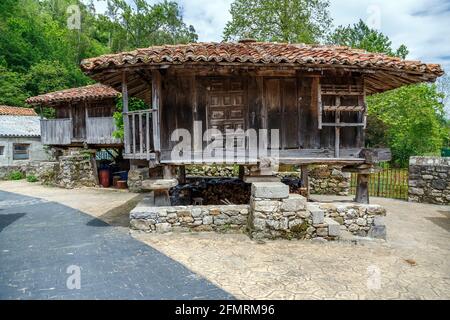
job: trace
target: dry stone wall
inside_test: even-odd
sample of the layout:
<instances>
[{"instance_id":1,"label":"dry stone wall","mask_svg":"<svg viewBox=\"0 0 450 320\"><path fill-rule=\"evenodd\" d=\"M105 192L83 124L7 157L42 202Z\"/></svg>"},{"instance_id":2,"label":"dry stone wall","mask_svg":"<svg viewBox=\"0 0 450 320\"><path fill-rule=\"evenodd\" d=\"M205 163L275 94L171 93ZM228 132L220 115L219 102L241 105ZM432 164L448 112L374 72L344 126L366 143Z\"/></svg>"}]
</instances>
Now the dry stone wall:
<instances>
[{"instance_id":1,"label":"dry stone wall","mask_svg":"<svg viewBox=\"0 0 450 320\"><path fill-rule=\"evenodd\" d=\"M450 204L450 157L411 157L409 165L409 178L408 187L409 201L412 202L427 203L445 205Z\"/></svg>"},{"instance_id":2,"label":"dry stone wall","mask_svg":"<svg viewBox=\"0 0 450 320\"><path fill-rule=\"evenodd\" d=\"M130 212L130 224L132 229L148 232L154 232L161 233L175 231L247 231L253 239L312 239L317 238L324 241L339 239L344 231L356 236L363 237L386 238L386 228L384 222L385 210L379 205L364 205L353 203L309 203L303 196L296 194L289 194L289 187L283 183L275 182L258 182L252 184L250 205L191 206L154 207L150 196Z\"/></svg>"}]
</instances>

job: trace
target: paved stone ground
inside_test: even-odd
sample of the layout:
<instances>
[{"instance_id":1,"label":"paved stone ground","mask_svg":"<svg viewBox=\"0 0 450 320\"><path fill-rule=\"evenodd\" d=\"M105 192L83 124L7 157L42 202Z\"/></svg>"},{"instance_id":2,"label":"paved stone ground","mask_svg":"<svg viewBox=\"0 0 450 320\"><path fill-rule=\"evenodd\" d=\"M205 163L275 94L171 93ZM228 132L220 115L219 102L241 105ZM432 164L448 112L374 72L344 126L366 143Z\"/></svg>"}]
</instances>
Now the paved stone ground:
<instances>
[{"instance_id":1,"label":"paved stone ground","mask_svg":"<svg viewBox=\"0 0 450 320\"><path fill-rule=\"evenodd\" d=\"M274 241L261 244L252 241L245 235L202 233L156 235L134 234L136 238L159 250L238 298L247 299L376 299L450 299L450 207L421 204L411 204L406 202L386 199L371 199L387 209L388 242L368 242L357 245L349 243L334 243L322 244L305 241ZM127 193L88 189L64 190L44 187L23 182L0 182L0 189L30 195L51 201L56 201L116 225L126 226L129 210L139 199ZM16 210L17 216L8 216L10 221L19 218L9 228L25 217L19 217L26 211ZM334 197L319 197L320 201L334 199L344 200L350 198ZM2 251L0 257L0 270L4 268ZM0 230L0 248L4 243ZM65 270L60 270L61 274L65 276Z\"/></svg>"},{"instance_id":2,"label":"paved stone ground","mask_svg":"<svg viewBox=\"0 0 450 320\"><path fill-rule=\"evenodd\" d=\"M416 204L386 199L373 199L373 203L381 204L387 208L388 242L372 241L356 245L351 243L330 243L324 244L305 241L272 241L261 244L252 241L245 235L216 234L212 233L196 234L173 234L157 235L136 233L135 237L156 248L241 299L450 299L450 207ZM329 200L329 197L320 197L321 200Z\"/></svg>"},{"instance_id":3,"label":"paved stone ground","mask_svg":"<svg viewBox=\"0 0 450 320\"><path fill-rule=\"evenodd\" d=\"M120 229L112 227L104 222L70 207L40 198L34 198L7 192L0 191L0 299L226 299L232 296L158 251L134 239ZM81 290L69 290L66 285L68 277L67 268L73 264L81 268ZM86 191L63 191L80 202L79 206L92 206L93 203L76 195ZM36 185L37 191L40 187L43 193L52 191ZM111 204L96 201L99 206ZM118 196L110 193L105 199ZM2 188L9 184L0 184Z\"/></svg>"}]
</instances>

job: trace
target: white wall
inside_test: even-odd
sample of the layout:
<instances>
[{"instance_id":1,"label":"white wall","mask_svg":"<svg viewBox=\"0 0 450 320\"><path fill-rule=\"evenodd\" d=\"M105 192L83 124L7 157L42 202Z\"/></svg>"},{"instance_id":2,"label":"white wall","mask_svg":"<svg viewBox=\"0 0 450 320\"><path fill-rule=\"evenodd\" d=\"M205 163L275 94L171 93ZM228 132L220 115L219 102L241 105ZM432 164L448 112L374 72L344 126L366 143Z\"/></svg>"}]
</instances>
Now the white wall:
<instances>
[{"instance_id":1,"label":"white wall","mask_svg":"<svg viewBox=\"0 0 450 320\"><path fill-rule=\"evenodd\" d=\"M49 156L44 150L39 137L33 138L20 138L0 137L0 146L4 146L4 151L3 155L0 155L0 165L10 165L23 163L28 161L39 160L48 160ZM17 143L30 144L29 151L29 160L13 160L13 144Z\"/></svg>"}]
</instances>

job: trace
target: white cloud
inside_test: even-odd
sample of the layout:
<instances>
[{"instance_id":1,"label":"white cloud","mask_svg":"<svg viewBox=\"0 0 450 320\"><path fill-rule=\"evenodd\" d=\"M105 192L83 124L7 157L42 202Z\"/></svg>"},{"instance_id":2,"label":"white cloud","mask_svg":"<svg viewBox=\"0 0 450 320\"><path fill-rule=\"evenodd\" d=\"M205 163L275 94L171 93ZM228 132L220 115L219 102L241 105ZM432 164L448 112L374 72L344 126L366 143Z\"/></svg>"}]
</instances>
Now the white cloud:
<instances>
[{"instance_id":1,"label":"white cloud","mask_svg":"<svg viewBox=\"0 0 450 320\"><path fill-rule=\"evenodd\" d=\"M409 59L415 59L430 63L441 63L446 70L450 70L450 0L331 0L330 12L334 20L334 26L353 24L360 20L373 22L378 9L380 13L380 30L392 40L394 47L398 47L402 44L406 45L410 51ZM183 8L185 22L194 26L199 36L199 41L221 41L224 28L226 24L231 18L229 11L232 0L177 0ZM105 9L105 1L97 0L97 7L100 12ZM146 0L153 3L158 0Z\"/></svg>"}]
</instances>

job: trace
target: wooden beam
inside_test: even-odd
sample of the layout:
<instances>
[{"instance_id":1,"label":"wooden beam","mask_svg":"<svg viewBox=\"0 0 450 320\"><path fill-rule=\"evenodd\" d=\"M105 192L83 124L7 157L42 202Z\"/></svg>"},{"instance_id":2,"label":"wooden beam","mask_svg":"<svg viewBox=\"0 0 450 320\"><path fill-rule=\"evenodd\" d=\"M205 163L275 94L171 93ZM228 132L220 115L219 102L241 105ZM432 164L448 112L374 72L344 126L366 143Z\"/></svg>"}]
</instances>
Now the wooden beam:
<instances>
[{"instance_id":1,"label":"wooden beam","mask_svg":"<svg viewBox=\"0 0 450 320\"><path fill-rule=\"evenodd\" d=\"M123 110L122 110L125 115L123 116L124 130L124 139L125 153L130 153L129 136L129 116L125 114L129 111L128 100L128 95L127 78L127 74L125 70L122 74L122 98Z\"/></svg>"},{"instance_id":2,"label":"wooden beam","mask_svg":"<svg viewBox=\"0 0 450 320\"><path fill-rule=\"evenodd\" d=\"M160 129L160 112L162 104L162 83L161 74L159 70L152 70L152 109L155 110L152 115L153 123L153 134L154 148L156 152L161 152Z\"/></svg>"},{"instance_id":3,"label":"wooden beam","mask_svg":"<svg viewBox=\"0 0 450 320\"><path fill-rule=\"evenodd\" d=\"M339 128L340 120L340 111L336 111L335 114L335 121L336 125L335 130L335 158L339 158L340 156L340 126ZM335 100L336 102L336 106L339 110L339 108L341 104L341 98L340 96L336 96Z\"/></svg>"},{"instance_id":4,"label":"wooden beam","mask_svg":"<svg viewBox=\"0 0 450 320\"><path fill-rule=\"evenodd\" d=\"M388 148L379 148L375 149L362 149L359 155L360 157L365 159L367 164L375 164L381 162L387 162L391 160L392 158L392 154L390 149Z\"/></svg>"}]
</instances>

